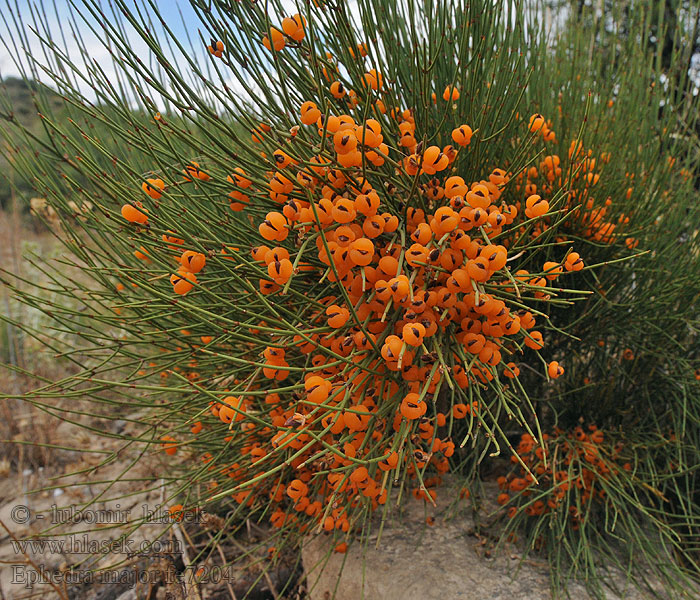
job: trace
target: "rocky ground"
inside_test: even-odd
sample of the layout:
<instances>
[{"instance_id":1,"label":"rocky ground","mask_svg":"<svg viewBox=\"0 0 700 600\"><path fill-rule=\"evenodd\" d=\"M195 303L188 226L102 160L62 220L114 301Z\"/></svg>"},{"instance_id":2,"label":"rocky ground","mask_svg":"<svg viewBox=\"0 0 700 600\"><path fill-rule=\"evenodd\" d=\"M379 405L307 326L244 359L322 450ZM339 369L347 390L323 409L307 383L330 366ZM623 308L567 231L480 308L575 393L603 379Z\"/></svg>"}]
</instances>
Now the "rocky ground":
<instances>
[{"instance_id":1,"label":"rocky ground","mask_svg":"<svg viewBox=\"0 0 700 600\"><path fill-rule=\"evenodd\" d=\"M438 495L437 507L410 500L401 512L394 514L391 522L383 531L379 546L373 538L366 546L352 545L346 555L333 553L323 537L310 540L303 550L309 600L356 600L360 598L388 600L543 600L551 598L548 566L544 560L523 559L517 544L510 544L498 552L494 551L494 538L479 533L470 510L464 509L456 512L445 505L447 499L456 497L456 493ZM606 592L606 600L645 600L646 596L634 589L626 589L623 578L619 576L616 581L621 593ZM590 596L583 585L573 583L568 591L572 600L589 600ZM492 513L496 506L489 503L479 511L482 516Z\"/></svg>"}]
</instances>

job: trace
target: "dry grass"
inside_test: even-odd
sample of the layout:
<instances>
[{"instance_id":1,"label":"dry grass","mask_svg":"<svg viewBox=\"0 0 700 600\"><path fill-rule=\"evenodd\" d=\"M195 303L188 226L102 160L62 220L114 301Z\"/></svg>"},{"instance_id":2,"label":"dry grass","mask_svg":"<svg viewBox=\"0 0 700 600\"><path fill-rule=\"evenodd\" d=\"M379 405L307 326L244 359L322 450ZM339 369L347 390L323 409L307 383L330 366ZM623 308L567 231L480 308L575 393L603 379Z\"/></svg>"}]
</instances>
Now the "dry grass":
<instances>
[{"instance_id":1,"label":"dry grass","mask_svg":"<svg viewBox=\"0 0 700 600\"><path fill-rule=\"evenodd\" d=\"M61 421L21 399L6 399L0 405L0 476L9 474L10 470L20 472L51 466L57 454L46 445L59 443L55 432ZM29 257L34 256L44 260L61 255L60 241L35 218L12 210L0 212L0 263L5 271L16 275L33 283L41 283L45 277L32 263ZM42 378L53 379L67 374L68 365L54 359L50 351L12 324L4 322L0 324L0 391L17 397L37 385L38 379L17 371L31 372ZM40 312L17 301L9 288L0 284L0 311L14 321L36 328L48 318ZM57 408L61 407L62 399L56 398L52 402ZM22 288L29 287L15 278L14 283Z\"/></svg>"}]
</instances>

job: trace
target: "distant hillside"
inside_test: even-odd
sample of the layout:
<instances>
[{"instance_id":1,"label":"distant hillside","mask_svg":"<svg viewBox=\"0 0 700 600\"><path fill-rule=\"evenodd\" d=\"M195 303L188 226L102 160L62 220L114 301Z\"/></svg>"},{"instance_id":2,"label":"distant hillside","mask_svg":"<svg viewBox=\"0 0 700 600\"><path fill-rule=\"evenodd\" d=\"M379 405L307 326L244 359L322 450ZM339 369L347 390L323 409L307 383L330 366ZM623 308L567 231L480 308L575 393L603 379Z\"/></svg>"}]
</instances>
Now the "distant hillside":
<instances>
[{"instance_id":1,"label":"distant hillside","mask_svg":"<svg viewBox=\"0 0 700 600\"><path fill-rule=\"evenodd\" d=\"M16 175L11 173L6 153L6 142L3 138L7 137L11 144L14 136L8 118L13 117L23 126L33 133L40 135L42 130L41 120L35 107L33 96L41 94L43 103L48 102L52 109L60 109L63 103L62 99L58 94L36 82L28 81L14 77L8 77L0 82L0 208L6 207L10 197L12 180L20 193L31 193L31 187L28 182L18 179Z\"/></svg>"},{"instance_id":2,"label":"distant hillside","mask_svg":"<svg viewBox=\"0 0 700 600\"><path fill-rule=\"evenodd\" d=\"M48 100L54 109L60 108L63 102L60 96L51 90L35 82L13 77L8 77L0 82L0 111L4 114L9 110L23 125L32 128L32 125L39 125L40 121L32 99L33 94L43 95L44 101Z\"/></svg>"}]
</instances>

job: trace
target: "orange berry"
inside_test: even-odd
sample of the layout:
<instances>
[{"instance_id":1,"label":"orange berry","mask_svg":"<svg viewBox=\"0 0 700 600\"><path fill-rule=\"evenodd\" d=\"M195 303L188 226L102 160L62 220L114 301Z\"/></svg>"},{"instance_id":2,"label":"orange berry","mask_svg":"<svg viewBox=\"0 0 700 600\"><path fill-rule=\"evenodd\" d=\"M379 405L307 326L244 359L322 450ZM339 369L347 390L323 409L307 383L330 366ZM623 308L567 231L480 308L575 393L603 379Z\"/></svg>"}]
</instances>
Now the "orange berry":
<instances>
[{"instance_id":1,"label":"orange berry","mask_svg":"<svg viewBox=\"0 0 700 600\"><path fill-rule=\"evenodd\" d=\"M206 258L204 254L193 251L184 251L180 258L180 262L183 268L184 269L193 273L199 273L204 267L206 263Z\"/></svg>"},{"instance_id":2,"label":"orange berry","mask_svg":"<svg viewBox=\"0 0 700 600\"><path fill-rule=\"evenodd\" d=\"M400 412L402 416L408 420L414 420L423 416L427 410L427 404L422 400L420 398L419 394L415 393L409 393L403 399L400 406Z\"/></svg>"},{"instance_id":3,"label":"orange berry","mask_svg":"<svg viewBox=\"0 0 700 600\"><path fill-rule=\"evenodd\" d=\"M579 254L575 252L571 252L567 257L564 266L567 271L579 271L584 268L584 263Z\"/></svg>"},{"instance_id":4,"label":"orange berry","mask_svg":"<svg viewBox=\"0 0 700 600\"><path fill-rule=\"evenodd\" d=\"M467 273L474 281L483 282L487 281L490 278L491 274L489 267L489 260L479 255L476 259L468 261L467 266Z\"/></svg>"},{"instance_id":5,"label":"orange berry","mask_svg":"<svg viewBox=\"0 0 700 600\"><path fill-rule=\"evenodd\" d=\"M210 53L218 58L222 57L224 49L224 45L222 41L217 41L212 39L210 45L206 47Z\"/></svg>"},{"instance_id":6,"label":"orange berry","mask_svg":"<svg viewBox=\"0 0 700 600\"><path fill-rule=\"evenodd\" d=\"M285 34L292 38L294 40L298 42L302 41L304 39L306 22L305 18L299 14L295 14L294 16L283 19L282 24L282 28Z\"/></svg>"},{"instance_id":7,"label":"orange berry","mask_svg":"<svg viewBox=\"0 0 700 600\"><path fill-rule=\"evenodd\" d=\"M338 306L334 304L328 307L325 312L328 317L327 321L329 326L336 329L343 327L346 324L350 317L350 313L347 308Z\"/></svg>"},{"instance_id":8,"label":"orange berry","mask_svg":"<svg viewBox=\"0 0 700 600\"><path fill-rule=\"evenodd\" d=\"M259 227L259 232L263 238L269 241L282 241L286 239L289 232L287 228L287 221L283 214L276 212L268 212L266 218Z\"/></svg>"},{"instance_id":9,"label":"orange berry","mask_svg":"<svg viewBox=\"0 0 700 600\"><path fill-rule=\"evenodd\" d=\"M136 203L136 206L129 204L122 205L121 212L123 218L132 223L145 224L148 220L147 210L142 208L141 203Z\"/></svg>"},{"instance_id":10,"label":"orange berry","mask_svg":"<svg viewBox=\"0 0 700 600\"><path fill-rule=\"evenodd\" d=\"M467 125L461 125L461 126L453 130L451 136L453 141L461 146L465 147L469 145L473 134L472 129Z\"/></svg>"},{"instance_id":11,"label":"orange berry","mask_svg":"<svg viewBox=\"0 0 700 600\"><path fill-rule=\"evenodd\" d=\"M479 184L465 194L465 199L472 208L477 208L486 209L491 204L491 200L488 188L485 185Z\"/></svg>"},{"instance_id":12,"label":"orange berry","mask_svg":"<svg viewBox=\"0 0 700 600\"><path fill-rule=\"evenodd\" d=\"M562 266L558 263L550 261L546 261L543 266L543 270L547 279L551 281L555 280L563 271Z\"/></svg>"},{"instance_id":13,"label":"orange berry","mask_svg":"<svg viewBox=\"0 0 700 600\"><path fill-rule=\"evenodd\" d=\"M158 200L162 195L162 191L164 190L165 184L162 179L147 179L142 185L142 190L146 193L152 198Z\"/></svg>"},{"instance_id":14,"label":"orange berry","mask_svg":"<svg viewBox=\"0 0 700 600\"><path fill-rule=\"evenodd\" d=\"M515 363L509 362L506 366L503 373L505 377L512 378L518 377L520 373L520 370Z\"/></svg>"},{"instance_id":15,"label":"orange berry","mask_svg":"<svg viewBox=\"0 0 700 600\"><path fill-rule=\"evenodd\" d=\"M426 332L425 327L421 323L415 322L417 323L407 323L403 328L402 332L404 341L408 344L416 347L421 345Z\"/></svg>"},{"instance_id":16,"label":"orange berry","mask_svg":"<svg viewBox=\"0 0 700 600\"><path fill-rule=\"evenodd\" d=\"M378 73L376 69L373 69L368 72L364 74L363 79L364 84L370 87L371 89L376 90L380 89L383 85L383 79L382 74Z\"/></svg>"},{"instance_id":17,"label":"orange berry","mask_svg":"<svg viewBox=\"0 0 700 600\"><path fill-rule=\"evenodd\" d=\"M545 124L545 120L543 116L539 114L535 114L530 117L529 124L529 128L531 132L535 132L541 130Z\"/></svg>"},{"instance_id":18,"label":"orange berry","mask_svg":"<svg viewBox=\"0 0 700 600\"><path fill-rule=\"evenodd\" d=\"M195 274L181 267L176 274L171 275L170 279L174 292L179 295L186 295L194 286L194 284L198 283Z\"/></svg>"},{"instance_id":19,"label":"orange berry","mask_svg":"<svg viewBox=\"0 0 700 600\"><path fill-rule=\"evenodd\" d=\"M530 337L525 337L524 341L527 346L535 350L539 350L543 348L544 344L542 334L538 331L532 331L528 333Z\"/></svg>"},{"instance_id":20,"label":"orange berry","mask_svg":"<svg viewBox=\"0 0 700 600\"><path fill-rule=\"evenodd\" d=\"M371 417L371 414L365 406L360 404L347 411L343 412L344 424L350 431L366 431Z\"/></svg>"},{"instance_id":21,"label":"orange berry","mask_svg":"<svg viewBox=\"0 0 700 600\"><path fill-rule=\"evenodd\" d=\"M443 93L443 99L446 101L455 101L459 99L460 93L458 89L454 86L448 85L445 89Z\"/></svg>"},{"instance_id":22,"label":"orange berry","mask_svg":"<svg viewBox=\"0 0 700 600\"><path fill-rule=\"evenodd\" d=\"M274 46L274 51L280 51L284 48L286 43L282 32L272 26L269 33L269 36L264 36L263 43L266 48L271 51Z\"/></svg>"},{"instance_id":23,"label":"orange berry","mask_svg":"<svg viewBox=\"0 0 700 600\"><path fill-rule=\"evenodd\" d=\"M305 388L308 400L316 404L324 402L328 398L332 385L329 381L319 376L310 376L305 382Z\"/></svg>"},{"instance_id":24,"label":"orange berry","mask_svg":"<svg viewBox=\"0 0 700 600\"><path fill-rule=\"evenodd\" d=\"M561 376L565 372L562 366L556 361L551 361L548 366L548 373L550 378L555 379Z\"/></svg>"},{"instance_id":25,"label":"orange berry","mask_svg":"<svg viewBox=\"0 0 700 600\"><path fill-rule=\"evenodd\" d=\"M525 213L529 219L540 217L549 211L549 203L536 194L527 197Z\"/></svg>"},{"instance_id":26,"label":"orange berry","mask_svg":"<svg viewBox=\"0 0 700 600\"><path fill-rule=\"evenodd\" d=\"M177 450L177 446L175 440L172 436L163 436L161 439L161 444L166 454L173 456L172 455L176 454Z\"/></svg>"},{"instance_id":27,"label":"orange berry","mask_svg":"<svg viewBox=\"0 0 700 600\"><path fill-rule=\"evenodd\" d=\"M343 224L352 222L356 216L356 212L353 200L342 198L335 203L332 210L332 217L335 222Z\"/></svg>"},{"instance_id":28,"label":"orange berry","mask_svg":"<svg viewBox=\"0 0 700 600\"><path fill-rule=\"evenodd\" d=\"M322 114L315 103L310 101L307 101L302 104L300 108L301 120L303 124L307 125L311 125L317 122Z\"/></svg>"},{"instance_id":29,"label":"orange berry","mask_svg":"<svg viewBox=\"0 0 700 600\"><path fill-rule=\"evenodd\" d=\"M294 479L287 487L286 492L289 497L296 502L302 498L308 495L309 488L304 482L298 479Z\"/></svg>"},{"instance_id":30,"label":"orange berry","mask_svg":"<svg viewBox=\"0 0 700 600\"><path fill-rule=\"evenodd\" d=\"M370 239L364 237L353 241L350 245L349 259L357 266L368 266L372 261L374 257L375 251L374 245Z\"/></svg>"}]
</instances>

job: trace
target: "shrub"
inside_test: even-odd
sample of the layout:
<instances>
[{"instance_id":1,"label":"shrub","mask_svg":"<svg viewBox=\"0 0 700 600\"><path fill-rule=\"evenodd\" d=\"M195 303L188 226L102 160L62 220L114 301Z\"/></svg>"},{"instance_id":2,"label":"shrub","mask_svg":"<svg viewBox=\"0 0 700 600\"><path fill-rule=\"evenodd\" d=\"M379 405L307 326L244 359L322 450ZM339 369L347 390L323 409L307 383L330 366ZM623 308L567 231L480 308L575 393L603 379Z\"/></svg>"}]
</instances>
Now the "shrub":
<instances>
[{"instance_id":1,"label":"shrub","mask_svg":"<svg viewBox=\"0 0 700 600\"><path fill-rule=\"evenodd\" d=\"M370 531L371 516L408 496L433 503L444 474L452 471L471 485L481 463L508 449L516 466L498 502L510 504L504 537L516 529L553 560L556 588L566 587L565 575L582 576L600 594L601 557L614 557L628 575L649 565L671 593L693 578L698 406L697 335L696 159L691 153L693 117L659 110L660 102L697 106L684 79L668 83L641 37L630 34L622 44L617 71L592 56L585 28L561 36L553 48L519 5L361 1L356 15L344 3L318 1L290 16L278 2L192 4L209 33L198 41L206 56L185 49L163 20L162 35L122 5L124 23L147 44L159 67L151 68L125 42L126 31L103 19L105 43L117 47L121 87L113 87L95 65L75 74L92 81L99 101L89 103L58 67L52 71L68 103L60 122L44 116L52 141L31 153L32 139L26 130L16 164L64 221L66 246L92 280L88 288L56 275L56 289L67 301L82 300L89 316L82 326L58 301L43 308L83 341L84 372L57 384L64 393L84 393L100 404L106 391L122 391L120 400L109 399L115 418L138 409L143 441L173 457L168 478L188 509L215 504L229 511L223 530L234 532L249 518L269 525L276 552L307 534L326 532L340 551ZM85 0L84 19L102 18L98 4ZM68 220L84 199L95 207L79 220Z\"/></svg>"}]
</instances>

